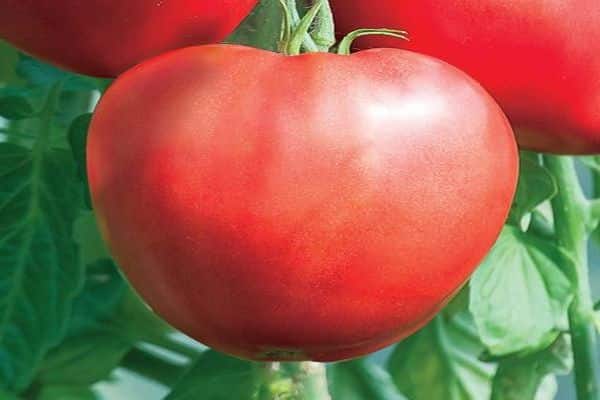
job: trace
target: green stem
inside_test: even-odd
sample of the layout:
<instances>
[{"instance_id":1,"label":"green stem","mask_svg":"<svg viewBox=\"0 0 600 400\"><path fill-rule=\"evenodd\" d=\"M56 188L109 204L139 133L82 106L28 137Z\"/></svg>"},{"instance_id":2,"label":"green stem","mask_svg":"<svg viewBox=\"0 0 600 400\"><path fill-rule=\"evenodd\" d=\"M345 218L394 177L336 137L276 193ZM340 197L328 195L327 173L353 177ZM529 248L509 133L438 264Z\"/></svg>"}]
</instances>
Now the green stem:
<instances>
[{"instance_id":1,"label":"green stem","mask_svg":"<svg viewBox=\"0 0 600 400\"><path fill-rule=\"evenodd\" d=\"M389 29L358 29L346 35L339 44L337 53L340 55L349 55L351 52L351 47L354 41L360 37L374 35L389 36L397 38L404 40L408 40L408 34L406 31Z\"/></svg>"},{"instance_id":2,"label":"green stem","mask_svg":"<svg viewBox=\"0 0 600 400\"><path fill-rule=\"evenodd\" d=\"M299 55L302 47L307 48L304 44L307 37L311 37L308 32L311 26L319 12L322 6L322 2L318 1L314 6L310 8L308 12L299 20L297 24L292 23L292 32L289 40L284 49L285 54L290 55ZM318 51L318 47L313 50L307 49L309 51Z\"/></svg>"},{"instance_id":3,"label":"green stem","mask_svg":"<svg viewBox=\"0 0 600 400\"><path fill-rule=\"evenodd\" d=\"M594 199L590 201L589 202L589 225L590 231L594 231L598 224L598 221L600 221L600 199Z\"/></svg>"},{"instance_id":4,"label":"green stem","mask_svg":"<svg viewBox=\"0 0 600 400\"><path fill-rule=\"evenodd\" d=\"M256 365L256 375L260 384L256 398L258 400L271 400L281 398L291 398L293 391L293 383L290 379L283 376L280 369L281 369L279 362L264 362Z\"/></svg>"},{"instance_id":5,"label":"green stem","mask_svg":"<svg viewBox=\"0 0 600 400\"><path fill-rule=\"evenodd\" d=\"M287 363L273 362L259 364L257 371L260 378L261 384L259 392L257 396L258 400L274 400L278 399L301 400L331 400L328 390L325 366L322 364L311 362L291 362Z\"/></svg>"},{"instance_id":6,"label":"green stem","mask_svg":"<svg viewBox=\"0 0 600 400\"><path fill-rule=\"evenodd\" d=\"M291 30L292 32L290 36L294 36L301 21L297 5L296 0L280 0L284 11L284 26L287 25L287 29ZM299 39L301 45L307 52L316 52L320 50L317 45L309 34L308 35L308 28ZM286 39L284 33L284 41L283 45L284 53L290 55L296 55L294 54L289 54L287 50L290 44L288 43L293 39L290 37ZM300 45L298 45L298 50L296 54L300 53L299 52ZM294 39L298 41L298 38Z\"/></svg>"},{"instance_id":7,"label":"green stem","mask_svg":"<svg viewBox=\"0 0 600 400\"><path fill-rule=\"evenodd\" d=\"M598 215L599 219L596 221L600 221L600 216L598 212L599 207L594 204L598 204L598 200L600 197L600 170L592 170L593 188L593 195L594 199L591 206L590 213L592 218ZM592 238L596 243L600 243L600 230L596 227L591 234Z\"/></svg>"},{"instance_id":8,"label":"green stem","mask_svg":"<svg viewBox=\"0 0 600 400\"><path fill-rule=\"evenodd\" d=\"M559 192L552 200L555 230L558 245L570 256L565 262L573 265L572 275L576 286L575 298L569 309L569 321L575 365L575 380L578 400L600 400L600 393L597 380L599 368L596 351L597 338L593 320L593 307L589 282L587 251L587 237L588 203L582 192L575 169L573 158L546 155L544 159L544 163L554 176L558 184Z\"/></svg>"},{"instance_id":9,"label":"green stem","mask_svg":"<svg viewBox=\"0 0 600 400\"><path fill-rule=\"evenodd\" d=\"M313 362L302 362L300 363L289 363L283 366L292 371L294 381L299 388L300 395L297 400L332 400L328 390L326 371L324 364Z\"/></svg>"},{"instance_id":10,"label":"green stem","mask_svg":"<svg viewBox=\"0 0 600 400\"><path fill-rule=\"evenodd\" d=\"M315 0L321 2L321 8L315 22L313 31L311 35L320 51L326 52L336 43L334 19L330 4L328 0Z\"/></svg>"}]
</instances>

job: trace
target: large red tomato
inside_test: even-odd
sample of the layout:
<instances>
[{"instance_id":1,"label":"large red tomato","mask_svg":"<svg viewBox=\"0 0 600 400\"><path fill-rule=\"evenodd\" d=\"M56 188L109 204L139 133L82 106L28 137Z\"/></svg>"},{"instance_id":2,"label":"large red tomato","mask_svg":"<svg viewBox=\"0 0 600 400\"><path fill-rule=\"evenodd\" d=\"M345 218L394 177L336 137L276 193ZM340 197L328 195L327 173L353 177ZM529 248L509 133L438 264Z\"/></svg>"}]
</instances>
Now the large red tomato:
<instances>
[{"instance_id":1,"label":"large red tomato","mask_svg":"<svg viewBox=\"0 0 600 400\"><path fill-rule=\"evenodd\" d=\"M141 61L169 50L187 46L222 41L248 14L258 0L0 0L0 38L4 38L29 53L77 72L91 75L113 77Z\"/></svg>"},{"instance_id":2,"label":"large red tomato","mask_svg":"<svg viewBox=\"0 0 600 400\"><path fill-rule=\"evenodd\" d=\"M105 238L132 283L158 314L199 341L231 354L252 359L335 360L366 354L408 335L428 321L462 285L495 241L509 209L517 177L517 151L511 128L499 107L478 84L446 63L415 53L393 49L370 50L347 56L318 53L291 57L239 46L213 45L183 49L148 61L121 76L101 100L90 129L88 148L89 179L95 208Z\"/></svg>"},{"instance_id":3,"label":"large red tomato","mask_svg":"<svg viewBox=\"0 0 600 400\"><path fill-rule=\"evenodd\" d=\"M480 82L499 102L516 128L519 144L524 148L557 153L600 153L600 44L596 41L600 34L600 2L596 0L427 0L409 1L387 0L332 0L339 30L346 32L356 28L375 27L401 28L409 31L410 41L405 43L380 37L369 37L358 43L360 47L387 46L407 48L438 57L462 69Z\"/></svg>"}]
</instances>

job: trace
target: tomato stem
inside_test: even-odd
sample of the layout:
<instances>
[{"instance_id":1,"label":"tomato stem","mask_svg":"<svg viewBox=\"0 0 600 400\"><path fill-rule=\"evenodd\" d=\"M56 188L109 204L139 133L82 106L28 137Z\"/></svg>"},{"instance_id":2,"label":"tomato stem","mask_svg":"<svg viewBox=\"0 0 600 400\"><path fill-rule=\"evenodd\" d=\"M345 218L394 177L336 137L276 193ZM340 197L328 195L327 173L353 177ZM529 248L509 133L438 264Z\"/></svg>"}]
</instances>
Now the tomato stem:
<instances>
[{"instance_id":1,"label":"tomato stem","mask_svg":"<svg viewBox=\"0 0 600 400\"><path fill-rule=\"evenodd\" d=\"M279 0L284 15L282 27L280 50L287 55L299 55L302 48L308 52L328 52L335 43L335 32L333 16L330 5L328 0L316 0L312 6L303 17L300 17L297 6L296 0ZM312 28L312 32L308 32Z\"/></svg>"},{"instance_id":2,"label":"tomato stem","mask_svg":"<svg viewBox=\"0 0 600 400\"><path fill-rule=\"evenodd\" d=\"M574 300L569 309L569 320L575 364L575 380L578 400L600 400L600 393L597 382L599 366L596 351L597 338L594 325L592 300L589 279L587 249L589 210L589 204L581 189L572 158L546 155L544 159L544 163L554 176L558 184L559 189L558 193L552 200L552 205L557 243L566 254L565 264L573 266L573 275L576 291Z\"/></svg>"},{"instance_id":3,"label":"tomato stem","mask_svg":"<svg viewBox=\"0 0 600 400\"><path fill-rule=\"evenodd\" d=\"M354 41L360 37L364 36L373 35L378 35L389 36L405 40L409 40L407 31L388 29L358 29L346 35L339 44L337 53L341 55L349 55L351 52L351 47Z\"/></svg>"},{"instance_id":4,"label":"tomato stem","mask_svg":"<svg viewBox=\"0 0 600 400\"><path fill-rule=\"evenodd\" d=\"M279 0L284 15L282 27L280 50L287 55L299 55L302 49L311 52L328 52L336 44L334 19L329 0L315 0L312 6L301 19L297 7L296 0ZM338 45L337 53L341 55L349 55L354 41L360 37L370 35L383 35L408 40L408 35L406 31L380 28L382 29L358 29L346 35ZM312 26L313 30L309 33Z\"/></svg>"},{"instance_id":5,"label":"tomato stem","mask_svg":"<svg viewBox=\"0 0 600 400\"><path fill-rule=\"evenodd\" d=\"M283 16L282 32L281 36L280 51L287 55L295 55L300 53L300 49L301 47L310 52L316 52L320 50L313 39L308 33L309 25L303 34L298 33L299 26L302 20L298 12L296 0L278 0L282 8ZM290 53L291 40L295 41L294 46L296 46L296 41L299 41L298 50L294 53Z\"/></svg>"},{"instance_id":6,"label":"tomato stem","mask_svg":"<svg viewBox=\"0 0 600 400\"><path fill-rule=\"evenodd\" d=\"M257 396L257 400L291 399L300 400L332 400L328 390L325 365L313 362L290 362L286 363L276 362L266 362L257 365L256 371L260 384Z\"/></svg>"},{"instance_id":7,"label":"tomato stem","mask_svg":"<svg viewBox=\"0 0 600 400\"><path fill-rule=\"evenodd\" d=\"M320 51L328 52L331 47L336 43L334 19L330 4L328 0L316 0L321 3L321 7L314 24L314 28L311 34Z\"/></svg>"},{"instance_id":8,"label":"tomato stem","mask_svg":"<svg viewBox=\"0 0 600 400\"><path fill-rule=\"evenodd\" d=\"M285 50L285 54L290 55L296 55L300 54L302 46L310 28L314 21L322 6L322 2L320 1L311 7L307 13L302 17L297 25L292 32L292 34Z\"/></svg>"},{"instance_id":9,"label":"tomato stem","mask_svg":"<svg viewBox=\"0 0 600 400\"><path fill-rule=\"evenodd\" d=\"M332 400L328 390L326 371L324 364L313 362L301 362L299 363L288 363L283 365L284 368L291 372L294 381L300 393L300 399L321 400Z\"/></svg>"},{"instance_id":10,"label":"tomato stem","mask_svg":"<svg viewBox=\"0 0 600 400\"><path fill-rule=\"evenodd\" d=\"M292 29L292 25L294 24L292 12L291 12L287 3L285 0L279 0L280 5L283 16L282 17L282 23L280 37L280 41L279 45L282 46L289 42L291 35ZM280 49L281 52L285 49Z\"/></svg>"}]
</instances>

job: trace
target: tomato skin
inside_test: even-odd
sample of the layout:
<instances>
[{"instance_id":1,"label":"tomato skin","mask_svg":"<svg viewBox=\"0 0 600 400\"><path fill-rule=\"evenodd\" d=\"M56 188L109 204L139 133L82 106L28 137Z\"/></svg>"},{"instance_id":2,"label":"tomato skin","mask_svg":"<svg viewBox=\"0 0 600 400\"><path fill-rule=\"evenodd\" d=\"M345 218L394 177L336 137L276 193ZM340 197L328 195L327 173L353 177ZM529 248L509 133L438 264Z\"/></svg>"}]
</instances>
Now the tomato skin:
<instances>
[{"instance_id":1,"label":"tomato skin","mask_svg":"<svg viewBox=\"0 0 600 400\"><path fill-rule=\"evenodd\" d=\"M194 45L219 42L227 37L250 12L258 0L60 0L0 0L0 36L28 53L78 73L106 77L114 77L141 61L169 50Z\"/></svg>"},{"instance_id":2,"label":"tomato skin","mask_svg":"<svg viewBox=\"0 0 600 400\"><path fill-rule=\"evenodd\" d=\"M190 336L214 348L244 358L262 360L340 360L369 353L409 335L428 321L459 289L495 241L509 210L517 179L517 149L508 121L490 96L466 75L445 63L419 54L395 49L377 49L346 56L319 53L290 57L240 46L210 45L181 49L146 62L121 76L102 99L93 118L88 141L88 171L93 201L103 234L132 284L159 315Z\"/></svg>"},{"instance_id":3,"label":"tomato skin","mask_svg":"<svg viewBox=\"0 0 600 400\"><path fill-rule=\"evenodd\" d=\"M393 0L332 0L338 29L343 33L357 28L382 26L408 30L410 42L378 37L369 37L358 42L358 48L381 47L398 47L413 50L437 57L465 71L482 84L497 100L515 127L520 147L545 152L572 154L600 153L600 51L595 38L600 37L600 7L597 0L423 0L408 2Z\"/></svg>"}]
</instances>

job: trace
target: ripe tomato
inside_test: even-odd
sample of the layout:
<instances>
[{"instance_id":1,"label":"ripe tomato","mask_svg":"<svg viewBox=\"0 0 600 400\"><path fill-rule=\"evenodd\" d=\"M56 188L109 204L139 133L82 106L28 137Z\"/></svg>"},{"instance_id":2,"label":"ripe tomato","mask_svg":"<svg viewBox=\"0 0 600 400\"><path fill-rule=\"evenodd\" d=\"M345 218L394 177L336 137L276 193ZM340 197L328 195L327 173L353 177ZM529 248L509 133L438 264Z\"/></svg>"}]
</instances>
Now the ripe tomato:
<instances>
[{"instance_id":1,"label":"ripe tomato","mask_svg":"<svg viewBox=\"0 0 600 400\"><path fill-rule=\"evenodd\" d=\"M370 50L347 56L318 53L291 57L240 46L210 45L182 49L148 61L123 74L103 97L93 119L88 140L88 169L93 201L105 239L129 279L154 310L178 328L207 345L241 357L263 360L337 360L365 354L405 337L427 322L466 280L496 239L509 209L517 179L517 150L511 128L500 108L478 84L446 63L419 54L397 49Z\"/></svg>"},{"instance_id":2,"label":"ripe tomato","mask_svg":"<svg viewBox=\"0 0 600 400\"><path fill-rule=\"evenodd\" d=\"M169 50L192 45L218 42L230 34L255 5L258 0L40 0L0 0L0 36L29 53L79 73L100 76L113 77L141 61Z\"/></svg>"},{"instance_id":3,"label":"ripe tomato","mask_svg":"<svg viewBox=\"0 0 600 400\"><path fill-rule=\"evenodd\" d=\"M359 47L390 46L410 49L438 57L462 69L480 82L498 101L517 130L519 144L524 148L555 153L600 153L600 48L594 40L600 36L600 3L596 0L443 0L400 1L396 0L332 0L339 28L343 33L357 28L382 26L408 30L410 43L372 36L358 42Z\"/></svg>"}]
</instances>

